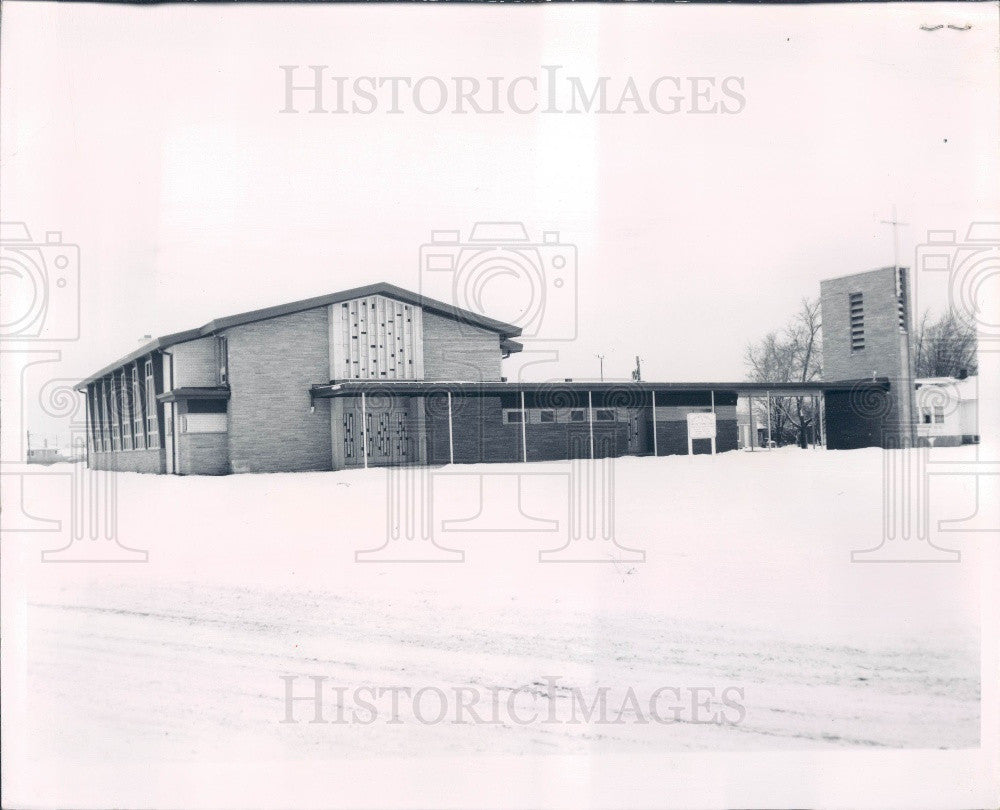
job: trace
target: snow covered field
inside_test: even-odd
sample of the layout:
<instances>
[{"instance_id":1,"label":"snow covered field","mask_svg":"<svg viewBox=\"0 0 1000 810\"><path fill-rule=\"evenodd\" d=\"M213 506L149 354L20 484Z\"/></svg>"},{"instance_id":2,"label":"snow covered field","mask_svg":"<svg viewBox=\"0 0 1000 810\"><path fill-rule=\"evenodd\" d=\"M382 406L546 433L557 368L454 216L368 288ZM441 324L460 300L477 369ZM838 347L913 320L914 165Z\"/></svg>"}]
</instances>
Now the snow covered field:
<instances>
[{"instance_id":1,"label":"snow covered field","mask_svg":"<svg viewBox=\"0 0 1000 810\"><path fill-rule=\"evenodd\" d=\"M194 478L117 475L117 535L124 545L148 551L146 564L42 564L38 552L65 545L58 534L40 533L5 546L6 565L24 574L15 617L26 630L24 756L49 764L280 761L421 753L560 754L831 748L970 748L980 744L980 587L984 550L961 534L937 540L963 551L961 564L852 564L851 551L879 544L883 466L879 450L839 452L787 450L717 456L617 459L613 465L614 536L620 545L645 551L645 560L606 560L615 549L605 540L576 540L572 547L601 562L539 563L539 552L567 542L568 488L601 467L555 463L432 470L435 536L441 545L464 551L464 561L449 563L358 563L354 554L386 543L387 470ZM358 687L428 689L422 706L402 699L395 724L382 699L374 722L330 722ZM972 482L957 478L931 489L931 519L965 516L975 503ZM46 500L67 489L68 477L42 477L25 488L25 509L38 516L52 512ZM500 721L455 723L455 688L477 695L480 718L489 699L501 704ZM288 724L284 676L292 676L295 697L313 695L311 676L323 676L324 723L312 723L313 703L296 701ZM604 690L612 722L573 722L574 688L590 702ZM662 686L661 714L673 722L650 722L649 697ZM438 689L448 696L448 715L442 722L419 722L436 714ZM523 474L519 508L515 490L516 473ZM425 552L429 545L420 539L403 542ZM639 701L620 711L630 689ZM744 712L722 705L726 693Z\"/></svg>"}]
</instances>

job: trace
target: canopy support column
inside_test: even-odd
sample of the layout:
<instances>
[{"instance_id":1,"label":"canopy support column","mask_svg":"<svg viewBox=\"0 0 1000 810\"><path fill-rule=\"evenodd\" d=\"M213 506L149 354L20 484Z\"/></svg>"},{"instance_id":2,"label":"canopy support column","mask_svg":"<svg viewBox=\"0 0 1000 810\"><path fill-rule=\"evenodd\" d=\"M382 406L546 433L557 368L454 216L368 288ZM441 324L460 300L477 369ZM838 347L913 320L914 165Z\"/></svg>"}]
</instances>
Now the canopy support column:
<instances>
[{"instance_id":1,"label":"canopy support column","mask_svg":"<svg viewBox=\"0 0 1000 810\"><path fill-rule=\"evenodd\" d=\"M711 406L713 417L716 412L715 403L714 390L710 390L711 400ZM716 436L713 435L711 439L711 454L714 455L716 454Z\"/></svg>"},{"instance_id":2,"label":"canopy support column","mask_svg":"<svg viewBox=\"0 0 1000 810\"><path fill-rule=\"evenodd\" d=\"M767 417L768 423L767 427L768 449L771 449L772 441L771 424L772 424L771 401L771 396L770 391L766 391L767 403Z\"/></svg>"},{"instance_id":3,"label":"canopy support column","mask_svg":"<svg viewBox=\"0 0 1000 810\"><path fill-rule=\"evenodd\" d=\"M527 453L526 432L527 416L525 404L525 395L523 390L520 394L521 414L522 462L527 462Z\"/></svg>"},{"instance_id":4,"label":"canopy support column","mask_svg":"<svg viewBox=\"0 0 1000 810\"><path fill-rule=\"evenodd\" d=\"M363 451L364 468L367 469L368 467L367 426L366 393L362 391L361 396L361 436Z\"/></svg>"},{"instance_id":5,"label":"canopy support column","mask_svg":"<svg viewBox=\"0 0 1000 810\"><path fill-rule=\"evenodd\" d=\"M588 417L589 435L590 457L593 460L595 456L594 449L594 439L593 416L592 392L588 390Z\"/></svg>"},{"instance_id":6,"label":"canopy support column","mask_svg":"<svg viewBox=\"0 0 1000 810\"><path fill-rule=\"evenodd\" d=\"M658 440L657 435L656 412L656 398L655 389L652 392L652 433L653 441L654 457L658 457Z\"/></svg>"},{"instance_id":7,"label":"canopy support column","mask_svg":"<svg viewBox=\"0 0 1000 810\"><path fill-rule=\"evenodd\" d=\"M448 413L448 426L449 448L449 463L454 464L453 426L452 405L452 394L449 390L447 393Z\"/></svg>"}]
</instances>

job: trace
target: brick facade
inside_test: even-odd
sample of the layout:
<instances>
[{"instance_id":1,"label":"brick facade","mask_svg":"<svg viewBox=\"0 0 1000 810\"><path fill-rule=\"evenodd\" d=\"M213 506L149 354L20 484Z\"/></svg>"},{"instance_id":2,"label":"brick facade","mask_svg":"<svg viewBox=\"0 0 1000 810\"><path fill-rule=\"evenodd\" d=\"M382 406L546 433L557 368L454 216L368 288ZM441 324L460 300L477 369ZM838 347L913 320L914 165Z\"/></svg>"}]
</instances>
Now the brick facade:
<instances>
[{"instance_id":1,"label":"brick facade","mask_svg":"<svg viewBox=\"0 0 1000 810\"><path fill-rule=\"evenodd\" d=\"M214 475L224 475L230 472L228 449L228 437L226 433L182 434L177 435L177 457L179 474Z\"/></svg>"},{"instance_id":2,"label":"brick facade","mask_svg":"<svg viewBox=\"0 0 1000 810\"><path fill-rule=\"evenodd\" d=\"M190 403L181 401L175 404L174 438L176 443L175 454L178 475L221 475L230 473L229 437L227 432L203 433L186 431L186 418L189 413Z\"/></svg>"},{"instance_id":3,"label":"brick facade","mask_svg":"<svg viewBox=\"0 0 1000 810\"><path fill-rule=\"evenodd\" d=\"M519 397L515 395L476 397L453 397L452 414L454 441L454 458L456 463L501 462L521 462L523 453L521 423L504 423L503 410L519 407ZM621 410L615 422L593 422L594 458L653 454L651 405L640 404ZM590 428L588 423L539 423L529 421L525 426L524 436L528 461L559 460L590 457ZM688 454L686 413L704 410L700 400L711 397L701 392L667 400L674 402L685 400L697 403L684 406L674 404L657 410L658 455ZM428 463L447 463L449 459L447 408L441 403L428 409L427 420ZM722 452L737 449L737 426L735 414L736 393L720 392L716 398L734 404L718 406L716 450ZM630 445L627 417L631 412L639 419L639 438ZM545 395L526 395L526 407L533 408L548 404ZM586 393L578 393L572 406L586 407ZM695 443L694 452L710 452L710 442ZM594 396L594 409L606 407L604 397Z\"/></svg>"},{"instance_id":4,"label":"brick facade","mask_svg":"<svg viewBox=\"0 0 1000 810\"><path fill-rule=\"evenodd\" d=\"M423 315L423 346L424 380L438 380L499 381L501 377L501 353L498 335L475 326L427 312Z\"/></svg>"},{"instance_id":5,"label":"brick facade","mask_svg":"<svg viewBox=\"0 0 1000 810\"><path fill-rule=\"evenodd\" d=\"M229 453L232 472L328 470L332 468L330 404L323 400L311 401L309 392L312 385L328 379L330 364L328 310L324 307L239 326L224 331L228 341L229 380L232 391L229 403Z\"/></svg>"},{"instance_id":6,"label":"brick facade","mask_svg":"<svg viewBox=\"0 0 1000 810\"><path fill-rule=\"evenodd\" d=\"M215 386L219 384L219 360L216 347L217 339L213 336L174 345L169 351L173 358L173 388Z\"/></svg>"},{"instance_id":7,"label":"brick facade","mask_svg":"<svg viewBox=\"0 0 1000 810\"><path fill-rule=\"evenodd\" d=\"M92 469L109 471L147 473L153 474L164 472L164 462L161 449L143 449L138 450L111 452L91 451L89 458L89 465Z\"/></svg>"}]
</instances>

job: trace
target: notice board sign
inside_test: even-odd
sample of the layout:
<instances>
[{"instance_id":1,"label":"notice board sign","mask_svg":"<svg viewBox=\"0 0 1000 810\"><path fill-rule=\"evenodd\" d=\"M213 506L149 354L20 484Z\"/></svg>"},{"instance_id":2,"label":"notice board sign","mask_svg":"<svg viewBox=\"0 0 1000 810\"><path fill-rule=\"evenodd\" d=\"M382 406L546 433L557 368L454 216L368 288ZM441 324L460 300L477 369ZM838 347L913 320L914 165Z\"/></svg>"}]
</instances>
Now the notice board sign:
<instances>
[{"instance_id":1,"label":"notice board sign","mask_svg":"<svg viewBox=\"0 0 1000 810\"><path fill-rule=\"evenodd\" d=\"M715 413L689 413L687 416L689 438L693 440L698 439L716 439L716 417Z\"/></svg>"},{"instance_id":2,"label":"notice board sign","mask_svg":"<svg viewBox=\"0 0 1000 810\"><path fill-rule=\"evenodd\" d=\"M711 454L716 454L716 414L712 412L699 412L687 414L688 440L688 455L694 455L693 442L698 439L709 439L711 443Z\"/></svg>"}]
</instances>

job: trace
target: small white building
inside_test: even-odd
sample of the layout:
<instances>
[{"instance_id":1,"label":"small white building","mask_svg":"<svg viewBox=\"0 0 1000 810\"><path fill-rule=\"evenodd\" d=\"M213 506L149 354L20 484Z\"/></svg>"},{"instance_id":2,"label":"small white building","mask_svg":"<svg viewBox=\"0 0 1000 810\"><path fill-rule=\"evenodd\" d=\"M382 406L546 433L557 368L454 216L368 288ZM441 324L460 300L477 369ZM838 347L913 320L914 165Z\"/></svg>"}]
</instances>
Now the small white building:
<instances>
[{"instance_id":1,"label":"small white building","mask_svg":"<svg viewBox=\"0 0 1000 810\"><path fill-rule=\"evenodd\" d=\"M936 446L979 443L978 412L978 377L973 376L962 379L948 377L920 378L915 380L916 396L917 432L918 438Z\"/></svg>"},{"instance_id":2,"label":"small white building","mask_svg":"<svg viewBox=\"0 0 1000 810\"><path fill-rule=\"evenodd\" d=\"M51 464L66 460L60 453L58 448L45 446L40 448L29 448L27 451L27 456L26 460L28 464Z\"/></svg>"}]
</instances>

